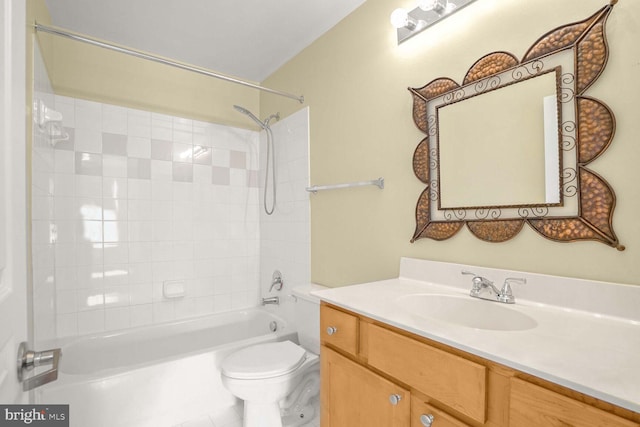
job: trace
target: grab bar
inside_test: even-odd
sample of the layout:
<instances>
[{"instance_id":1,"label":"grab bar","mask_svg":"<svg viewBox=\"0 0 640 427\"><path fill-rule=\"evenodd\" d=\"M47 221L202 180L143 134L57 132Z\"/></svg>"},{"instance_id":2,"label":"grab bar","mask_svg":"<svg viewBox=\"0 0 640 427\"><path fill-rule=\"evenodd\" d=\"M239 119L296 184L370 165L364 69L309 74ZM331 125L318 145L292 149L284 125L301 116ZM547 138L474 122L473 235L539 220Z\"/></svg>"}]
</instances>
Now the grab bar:
<instances>
[{"instance_id":1,"label":"grab bar","mask_svg":"<svg viewBox=\"0 0 640 427\"><path fill-rule=\"evenodd\" d=\"M320 186L316 185L306 188L306 191L316 194L318 191L329 190L347 188L363 186L374 185L381 189L384 189L384 178L380 177L380 178L373 180L339 184L327 185Z\"/></svg>"}]
</instances>

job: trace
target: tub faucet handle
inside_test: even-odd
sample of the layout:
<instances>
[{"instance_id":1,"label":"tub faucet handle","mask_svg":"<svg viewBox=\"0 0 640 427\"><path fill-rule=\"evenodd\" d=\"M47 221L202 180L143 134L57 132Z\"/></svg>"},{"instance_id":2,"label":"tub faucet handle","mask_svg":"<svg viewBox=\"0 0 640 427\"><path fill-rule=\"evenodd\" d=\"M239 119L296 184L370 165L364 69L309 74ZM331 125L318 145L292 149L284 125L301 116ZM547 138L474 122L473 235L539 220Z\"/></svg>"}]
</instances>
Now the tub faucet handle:
<instances>
[{"instance_id":1,"label":"tub faucet handle","mask_svg":"<svg viewBox=\"0 0 640 427\"><path fill-rule=\"evenodd\" d=\"M283 280L281 272L278 270L276 270L273 272L271 285L269 291L270 293L275 287L276 291L281 291L283 287Z\"/></svg>"}]
</instances>

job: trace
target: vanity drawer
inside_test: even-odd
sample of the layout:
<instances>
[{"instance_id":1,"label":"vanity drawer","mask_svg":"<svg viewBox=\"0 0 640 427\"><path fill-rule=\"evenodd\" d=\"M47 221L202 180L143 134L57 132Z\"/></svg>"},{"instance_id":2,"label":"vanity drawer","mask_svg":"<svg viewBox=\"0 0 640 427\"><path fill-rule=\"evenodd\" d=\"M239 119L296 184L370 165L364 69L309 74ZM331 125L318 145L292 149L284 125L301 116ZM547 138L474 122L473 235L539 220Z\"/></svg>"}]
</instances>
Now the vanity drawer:
<instances>
[{"instance_id":1,"label":"vanity drawer","mask_svg":"<svg viewBox=\"0 0 640 427\"><path fill-rule=\"evenodd\" d=\"M411 427L471 427L460 421L446 413L422 401L414 396L412 396L411 407ZM432 422L422 422L421 417L429 417L430 415Z\"/></svg>"},{"instance_id":2,"label":"vanity drawer","mask_svg":"<svg viewBox=\"0 0 640 427\"><path fill-rule=\"evenodd\" d=\"M509 419L511 427L566 426L594 427L598 426L615 427L639 427L640 424L633 422L593 407L589 405L517 378L512 378L511 382Z\"/></svg>"},{"instance_id":3,"label":"vanity drawer","mask_svg":"<svg viewBox=\"0 0 640 427\"><path fill-rule=\"evenodd\" d=\"M368 364L382 371L415 389L465 415L481 423L486 422L486 370L484 366L438 349L416 340L372 324L368 330Z\"/></svg>"},{"instance_id":4,"label":"vanity drawer","mask_svg":"<svg viewBox=\"0 0 640 427\"><path fill-rule=\"evenodd\" d=\"M320 332L321 342L328 345L335 347L354 355L357 355L358 329L358 317L333 308L326 305L321 306L320 324L321 328Z\"/></svg>"}]
</instances>

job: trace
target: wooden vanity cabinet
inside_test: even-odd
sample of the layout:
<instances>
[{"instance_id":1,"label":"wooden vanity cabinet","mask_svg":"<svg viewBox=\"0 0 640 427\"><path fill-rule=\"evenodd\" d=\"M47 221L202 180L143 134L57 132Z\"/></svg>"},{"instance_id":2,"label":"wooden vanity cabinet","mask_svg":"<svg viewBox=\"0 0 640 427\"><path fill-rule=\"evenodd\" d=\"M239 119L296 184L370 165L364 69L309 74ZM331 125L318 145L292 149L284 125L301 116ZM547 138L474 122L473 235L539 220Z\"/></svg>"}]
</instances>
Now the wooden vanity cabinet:
<instances>
[{"instance_id":1,"label":"wooden vanity cabinet","mask_svg":"<svg viewBox=\"0 0 640 427\"><path fill-rule=\"evenodd\" d=\"M328 427L553 427L640 427L640 414L598 400L481 358L322 302L321 310L321 427Z\"/></svg>"}]
</instances>

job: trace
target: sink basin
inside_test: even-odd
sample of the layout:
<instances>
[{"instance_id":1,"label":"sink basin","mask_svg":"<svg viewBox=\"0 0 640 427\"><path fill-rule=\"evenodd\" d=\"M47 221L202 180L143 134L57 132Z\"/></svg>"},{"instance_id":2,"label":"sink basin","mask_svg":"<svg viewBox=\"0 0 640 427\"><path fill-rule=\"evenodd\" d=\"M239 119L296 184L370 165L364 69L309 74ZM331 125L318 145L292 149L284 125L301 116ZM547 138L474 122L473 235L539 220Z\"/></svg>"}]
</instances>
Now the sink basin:
<instances>
[{"instance_id":1,"label":"sink basin","mask_svg":"<svg viewBox=\"0 0 640 427\"><path fill-rule=\"evenodd\" d=\"M461 296L434 294L412 294L398 297L395 301L401 308L415 315L428 319L433 319L461 326L478 329L508 331L517 331L531 329L537 326L537 322L531 317L501 303L483 300L466 296Z\"/></svg>"}]
</instances>

